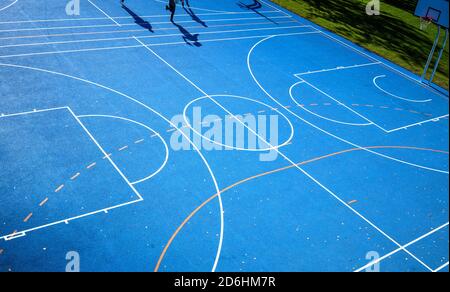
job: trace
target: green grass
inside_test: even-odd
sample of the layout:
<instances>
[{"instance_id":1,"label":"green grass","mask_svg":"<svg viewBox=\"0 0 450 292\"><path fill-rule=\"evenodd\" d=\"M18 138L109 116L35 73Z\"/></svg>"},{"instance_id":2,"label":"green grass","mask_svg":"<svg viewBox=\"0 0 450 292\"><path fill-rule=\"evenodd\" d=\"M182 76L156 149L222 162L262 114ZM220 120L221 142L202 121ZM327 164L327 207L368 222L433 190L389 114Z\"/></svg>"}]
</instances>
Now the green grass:
<instances>
[{"instance_id":1,"label":"green grass","mask_svg":"<svg viewBox=\"0 0 450 292\"><path fill-rule=\"evenodd\" d=\"M339 35L399 65L417 74L421 75L438 28L433 24L426 32L419 29L420 20L413 14L417 2L413 0L381 0L381 15L375 16L367 16L365 8L369 0L271 0L289 10ZM449 70L448 66L449 44L447 43L440 65L433 81L448 90L449 86ZM441 36L441 44L443 37L443 30Z\"/></svg>"}]
</instances>

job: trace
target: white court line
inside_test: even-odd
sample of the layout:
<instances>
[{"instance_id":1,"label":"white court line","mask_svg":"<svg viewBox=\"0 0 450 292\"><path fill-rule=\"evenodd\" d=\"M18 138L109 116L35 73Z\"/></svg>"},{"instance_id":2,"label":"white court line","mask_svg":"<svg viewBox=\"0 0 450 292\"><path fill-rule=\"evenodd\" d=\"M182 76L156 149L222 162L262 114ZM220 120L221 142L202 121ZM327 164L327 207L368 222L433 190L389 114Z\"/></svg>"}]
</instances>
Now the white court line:
<instances>
[{"instance_id":1,"label":"white court line","mask_svg":"<svg viewBox=\"0 0 450 292\"><path fill-rule=\"evenodd\" d=\"M62 224L67 224L71 221L72 221L97 214L103 213L107 213L112 210L133 204L140 202L142 202L142 199L138 199L136 200L117 205L88 213L87 213L77 216L72 217L57 221L47 224L24 230L13 234L9 234L1 237L0 238L6 241L8 241L22 237L31 232L46 228L57 225Z\"/></svg>"},{"instance_id":2,"label":"white court line","mask_svg":"<svg viewBox=\"0 0 450 292\"><path fill-rule=\"evenodd\" d=\"M409 128L415 126L421 125L425 123L434 122L435 122L443 118L449 117L449 114L445 114L447 115L444 115L437 117L426 120L405 126L393 129L388 131L388 133L390 133L401 130Z\"/></svg>"},{"instance_id":3,"label":"white court line","mask_svg":"<svg viewBox=\"0 0 450 292\"><path fill-rule=\"evenodd\" d=\"M142 32L142 29L134 29L130 30L114 30L98 31L90 32L68 33L55 34L35 35L14 36L8 37L0 37L0 40L27 39L34 38L48 38L52 37L73 36L84 35L107 34L114 34L138 32ZM268 25L272 26L273 24L266 22L252 22L248 23L232 24L214 25L211 25L207 28L231 27L249 26L256 25ZM180 30L176 27L168 27L164 28L154 29L155 32L159 31ZM297 21L295 21L289 20L291 21L283 21L277 23L279 24L293 23ZM198 24L197 26L188 26L184 29L194 29L199 28Z\"/></svg>"},{"instance_id":4,"label":"white court line","mask_svg":"<svg viewBox=\"0 0 450 292\"><path fill-rule=\"evenodd\" d=\"M16 21L8 21L0 22L0 24L12 24L33 23L53 22L76 21L82 21L103 20L107 20L111 19L107 17L96 17L94 18L77 18L55 19L45 19ZM251 14L255 12L226 12L224 13L205 13L195 14L198 16L206 16L227 15ZM147 18L167 18L167 14L163 14L161 15L145 15L141 16L142 19ZM133 16L110 16L114 19L133 19ZM177 17L192 17L188 14L177 14ZM276 11L265 11L261 13L279 13Z\"/></svg>"},{"instance_id":5,"label":"white court line","mask_svg":"<svg viewBox=\"0 0 450 292\"><path fill-rule=\"evenodd\" d=\"M448 265L449 267L449 262L446 262L446 263L442 265L436 269L435 268L434 272L438 272L447 267Z\"/></svg>"},{"instance_id":6,"label":"white court line","mask_svg":"<svg viewBox=\"0 0 450 292\"><path fill-rule=\"evenodd\" d=\"M284 14L292 18L292 15L289 14L285 12L273 5L266 2L267 1L260 0L258 0L262 3L274 9L280 13Z\"/></svg>"},{"instance_id":7,"label":"white court line","mask_svg":"<svg viewBox=\"0 0 450 292\"><path fill-rule=\"evenodd\" d=\"M442 118L447 117L450 115L448 114L437 117L425 120L415 123L410 124L400 127L393 129L388 130L384 128L379 125L350 107L344 104L335 98L321 90L307 81L302 79L298 77L311 87L320 92L331 99L345 107L357 115L361 117L371 123L375 126L380 129L384 132L388 134L404 129L406 129L415 126L420 125L434 121L438 120Z\"/></svg>"},{"instance_id":8,"label":"white court line","mask_svg":"<svg viewBox=\"0 0 450 292\"><path fill-rule=\"evenodd\" d=\"M217 10L202 8L190 6L187 8L191 8L193 10L212 11L210 12L229 12L227 11L221 10ZM167 1L155 0L152 1L158 2L163 4L167 4ZM181 4L176 4L176 7L180 8L182 7Z\"/></svg>"},{"instance_id":9,"label":"white court line","mask_svg":"<svg viewBox=\"0 0 450 292\"><path fill-rule=\"evenodd\" d=\"M90 0L87 1L91 4L98 10L102 13L109 19L113 22L118 26L122 26L121 25L105 12L101 9L95 4Z\"/></svg>"},{"instance_id":10,"label":"white court line","mask_svg":"<svg viewBox=\"0 0 450 292\"><path fill-rule=\"evenodd\" d=\"M90 39L86 39L66 41L43 42L39 43L29 43L15 44L0 46L0 48L20 47L33 46L40 46L62 44L70 44L74 43L76 44L88 42L101 42L123 40L131 40L133 39L132 35L131 37L126 37L108 38ZM217 34L224 33L222 34L237 32L243 32L260 31L269 30L303 28L308 26L285 26L283 27L269 27L265 28L243 29L228 30L218 31L201 31L191 32L191 34L199 34L204 35L213 34ZM147 36L141 36L138 38L142 39L161 38L177 36L184 36L184 33L178 33L174 34L153 35Z\"/></svg>"},{"instance_id":11,"label":"white court line","mask_svg":"<svg viewBox=\"0 0 450 292\"><path fill-rule=\"evenodd\" d=\"M373 125L370 123L352 123L339 121L334 119L328 118L309 110L307 107L303 106L298 102L294 96L293 91L294 88L300 84L306 83L303 81L299 81L291 86L289 90L289 94L293 102L299 107L307 112L320 118L334 123L346 125L351 126L366 126Z\"/></svg>"},{"instance_id":12,"label":"white court line","mask_svg":"<svg viewBox=\"0 0 450 292\"><path fill-rule=\"evenodd\" d=\"M127 184L133 191L138 197L139 199L143 200L143 198L141 195L131 183L128 179L118 167L111 158L108 154L101 146L99 143L85 126L81 121L70 108L71 107L66 107L73 116L78 123L84 130L88 135L90 138L94 143L100 150L106 158L112 165Z\"/></svg>"},{"instance_id":13,"label":"white court line","mask_svg":"<svg viewBox=\"0 0 450 292\"><path fill-rule=\"evenodd\" d=\"M216 255L216 259L220 258L221 253L223 244L224 232L225 224L224 213L224 209L221 192L219 187L215 176L207 160L196 145L189 136L185 134L182 128L178 128L173 122L163 115L149 106L142 102L132 97L121 92L106 86L85 79L62 73L39 68L32 67L13 64L8 64L0 63L0 66L25 69L51 74L64 77L89 84L106 90L118 95L141 106L151 112L158 116L172 127L178 130L184 138L191 144L193 148L197 153L205 165L210 175L213 182L219 204L220 214L220 228L219 241Z\"/></svg>"},{"instance_id":14,"label":"white court line","mask_svg":"<svg viewBox=\"0 0 450 292\"><path fill-rule=\"evenodd\" d=\"M384 66L394 72L416 83L422 87L433 93L443 97L448 100L448 96L424 84L418 79L416 79L406 74L386 63L350 45L319 29L317 29L321 34L327 38L328 38L335 42L340 44L345 47L373 61L379 62Z\"/></svg>"},{"instance_id":15,"label":"white court line","mask_svg":"<svg viewBox=\"0 0 450 292\"><path fill-rule=\"evenodd\" d=\"M315 25L321 29L313 28L324 36L341 45L355 52L360 55L365 57L372 61L379 62L384 66L388 68L392 71L416 83L422 87L448 100L450 98L439 91L428 86L424 84L418 79L416 79L404 73L383 61L368 54L355 47L348 44L338 39L332 35L334 33L330 32L328 33L322 30L323 28L317 25ZM260 0L261 2L274 9L286 15L290 15L289 14L278 8L274 5L270 5L263 0ZM297 22L303 24L303 23L297 20Z\"/></svg>"},{"instance_id":16,"label":"white court line","mask_svg":"<svg viewBox=\"0 0 450 292\"><path fill-rule=\"evenodd\" d=\"M341 66L334 68L318 70L314 71L310 71L301 73L297 73L293 75L297 77L300 76L313 74L320 73L334 71L350 69L363 67L377 65L382 64L379 62L371 62L373 63L368 63L355 65L351 66Z\"/></svg>"},{"instance_id":17,"label":"white court line","mask_svg":"<svg viewBox=\"0 0 450 292\"><path fill-rule=\"evenodd\" d=\"M448 226L449 226L449 222L446 223L419 237L402 246L404 248L406 248L430 236L436 232ZM379 263L385 259L403 250L401 249L403 248L399 248L371 262L356 270L354 271L356 272L360 272L378 263Z\"/></svg>"},{"instance_id":18,"label":"white court line","mask_svg":"<svg viewBox=\"0 0 450 292\"><path fill-rule=\"evenodd\" d=\"M255 76L251 67L250 60L252 54L255 48L264 42L268 40L278 36L270 36L256 43L250 50L247 56L247 64L249 72L255 82L262 91L273 101L281 107L295 116L307 124L317 129L322 132L327 134L341 141L363 150L397 161L401 161L400 160L384 155L360 146L345 140L328 132L324 130L304 119L299 116L289 109L288 109L270 94L260 83ZM303 172L326 191L354 213L355 214L362 219L388 239L395 244L401 248L401 245L377 226L344 201L330 190L308 174L305 172ZM404 247L403 250L420 263L429 270L431 271L431 268L413 254L406 249ZM424 168L426 167L419 166L418 167ZM408 164L413 164L404 162L402 162Z\"/></svg>"},{"instance_id":19,"label":"white court line","mask_svg":"<svg viewBox=\"0 0 450 292\"><path fill-rule=\"evenodd\" d=\"M289 109L278 101L277 99L273 98L270 94L259 82L256 78L251 68L250 61L251 55L254 50L258 46L262 43L272 38L282 36L284 35L280 35L278 36L269 36L266 38L261 40L253 46L249 53L247 57L247 63L248 69L255 82L264 93L272 100L277 104L282 107L300 120L321 132L340 141L352 146L383 158L394 161L411 166L431 171L445 174L449 175L449 172L420 165L401 160L369 149L349 141L343 138L333 134L321 128L296 114L295 112Z\"/></svg>"},{"instance_id":20,"label":"white court line","mask_svg":"<svg viewBox=\"0 0 450 292\"><path fill-rule=\"evenodd\" d=\"M19 1L17 0L15 0L15 1L6 6L2 8L0 8L0 12L1 11L5 10L14 5Z\"/></svg>"},{"instance_id":21,"label":"white court line","mask_svg":"<svg viewBox=\"0 0 450 292\"><path fill-rule=\"evenodd\" d=\"M342 204L349 209L355 214L383 235L392 242L400 247L401 245L377 226L352 207L314 177L290 159L285 155L278 149L274 149L275 153L276 152L306 176L309 178L324 190L336 199ZM261 142L265 143L268 147L274 148L274 146L272 145L252 129L248 127L245 123L235 117L236 116L232 113L221 104L209 95L198 86L169 63L137 38L135 38L140 44L174 71L183 79L190 84L200 92L206 96L214 103L240 123L256 136ZM410 252L403 248L403 250L409 254L424 266L431 271L431 268L418 258ZM217 266L218 262L216 262L213 271Z\"/></svg>"},{"instance_id":22,"label":"white court line","mask_svg":"<svg viewBox=\"0 0 450 292\"><path fill-rule=\"evenodd\" d=\"M143 178L130 183L131 185L135 185L143 182L148 180L152 178L162 171L166 165L169 159L169 148L167 144L160 134L145 124L128 118L116 116L108 115L101 115L97 114L95 115L92 114L88 115L80 115L77 117L81 119L84 118L108 118L121 120L129 122L140 126L148 130L153 133L151 137L158 137L161 141L165 149L166 154L163 162L159 168L155 171L149 175ZM142 138L141 140L138 141L142 141Z\"/></svg>"},{"instance_id":23,"label":"white court line","mask_svg":"<svg viewBox=\"0 0 450 292\"><path fill-rule=\"evenodd\" d=\"M105 24L103 25L87 25L73 26L51 27L38 27L30 28L16 29L12 29L0 30L0 33L11 32L33 31L46 30L46 31L53 30L59 30L85 28L90 28L113 27L118 27L113 24ZM260 20L265 18L259 17L243 17L245 18L240 18L218 19L214 19L208 20L208 23L215 22L231 21L254 20ZM134 23L125 23L120 25L121 27L128 26L135 26L140 24ZM171 22L164 21L160 22L153 22L152 25L167 24L171 24ZM186 21L179 21L176 23L199 23L194 20L188 20ZM290 18L285 16L281 16L277 17L273 17L270 19L283 19Z\"/></svg>"},{"instance_id":24,"label":"white court line","mask_svg":"<svg viewBox=\"0 0 450 292\"><path fill-rule=\"evenodd\" d=\"M34 56L54 54L76 53L81 52L87 52L108 50L125 49L138 48L142 46L138 45L130 45L128 46L121 46L105 47L85 49L68 50L56 51L51 51L35 53L26 53L22 54L6 55L0 56L0 58L8 58L30 56ZM203 40L200 41L201 43L216 42L230 41L252 39L257 39L267 37L271 35L255 35L257 36L240 37ZM146 44L151 47L156 46L183 45L187 43L183 41L177 42L160 43L152 44ZM310 34L314 34L318 33L314 31L312 32L295 33L279 34L282 35L289 35Z\"/></svg>"},{"instance_id":25,"label":"white court line","mask_svg":"<svg viewBox=\"0 0 450 292\"><path fill-rule=\"evenodd\" d=\"M9 114L0 114L0 118L9 117L24 115L32 114L36 113L40 113L45 112L59 110L63 109L67 109L67 107L55 107L57 108L43 109L30 111L17 113Z\"/></svg>"},{"instance_id":26,"label":"white court line","mask_svg":"<svg viewBox=\"0 0 450 292\"><path fill-rule=\"evenodd\" d=\"M317 87L313 85L309 82L299 77L297 78L301 79L306 84L310 86L312 88L326 96L336 102L340 105L346 108L350 111L354 113L356 115L367 121L369 123L375 126L385 132L388 133L388 130L385 129L369 119L355 110L325 92L321 90Z\"/></svg>"},{"instance_id":27,"label":"white court line","mask_svg":"<svg viewBox=\"0 0 450 292\"><path fill-rule=\"evenodd\" d=\"M415 100L402 97L399 96L389 92L388 91L383 89L382 87L378 85L377 80L380 78L384 78L387 76L385 75L380 75L373 78L373 83L377 89L378 89L384 93L392 97L402 100L415 103L424 103L432 101L432 99L422 100Z\"/></svg>"},{"instance_id":28,"label":"white court line","mask_svg":"<svg viewBox=\"0 0 450 292\"><path fill-rule=\"evenodd\" d=\"M73 217L68 218L57 221L47 224L24 230L11 234L0 237L0 239L3 239L7 241L21 237L26 236L27 233L45 228L63 223L69 224L68 222L78 219L96 214L107 212L114 209L128 205L143 201L143 199L139 192L130 183L120 170L110 158L109 161L115 169L119 174L125 181L133 192L137 195L138 199L128 202L121 204L87 213ZM0 118L12 117L17 116L39 113L52 111L59 110L67 110L74 118L76 123L80 125L89 137L100 150L101 152L105 153L103 149L91 134L76 116L70 108L66 106L64 107L59 107L47 109L37 110L4 115L1 115Z\"/></svg>"}]
</instances>

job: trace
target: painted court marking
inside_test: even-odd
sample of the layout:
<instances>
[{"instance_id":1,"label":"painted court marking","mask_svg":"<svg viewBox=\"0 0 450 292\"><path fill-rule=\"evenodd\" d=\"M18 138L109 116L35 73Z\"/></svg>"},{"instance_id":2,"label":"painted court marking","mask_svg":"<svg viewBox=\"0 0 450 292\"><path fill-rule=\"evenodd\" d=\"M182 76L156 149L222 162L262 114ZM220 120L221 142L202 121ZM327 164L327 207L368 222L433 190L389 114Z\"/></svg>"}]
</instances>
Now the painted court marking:
<instances>
[{"instance_id":1,"label":"painted court marking","mask_svg":"<svg viewBox=\"0 0 450 292\"><path fill-rule=\"evenodd\" d=\"M421 100L417 100L405 98L394 94L382 88L377 82L378 79L382 78L386 78L386 75L381 75L374 77L373 82L374 86L384 93L392 97L402 100L415 103L424 103L432 101L432 99Z\"/></svg>"},{"instance_id":2,"label":"painted court marking","mask_svg":"<svg viewBox=\"0 0 450 292\"><path fill-rule=\"evenodd\" d=\"M39 43L31 43L13 44L0 46L0 48L18 47L37 46L41 46L61 44L71 44L73 43L78 44L88 42L103 42L123 40L132 40L133 38L131 35L126 37L107 38L91 39L86 39L66 41L43 42ZM222 34L240 32L260 31L271 30L276 30L300 28L305 28L306 26L282 26L278 27L271 27L248 29L229 30L219 31L191 32L191 34L200 34L204 35L213 34ZM150 36L140 36L139 39L148 39L163 38L177 36L185 36L181 33L177 33L175 34L152 35Z\"/></svg>"},{"instance_id":3,"label":"painted court marking","mask_svg":"<svg viewBox=\"0 0 450 292\"><path fill-rule=\"evenodd\" d=\"M110 19L107 17L97 17L83 18L70 18L42 19L28 20L6 21L0 22L0 24L14 24L33 23L54 22L79 21L106 20ZM254 14L254 12L247 12L244 11L240 12L234 12L212 13L203 13L195 14L198 16L205 16L228 15L250 14ZM161 14L157 15L144 15L140 18L167 18L167 14ZM131 16L111 16L111 18L116 19L127 19L131 20L134 18ZM186 17L191 18L191 16L187 14L182 14L177 17ZM279 13L276 11L265 11L261 13Z\"/></svg>"},{"instance_id":4,"label":"painted court marking","mask_svg":"<svg viewBox=\"0 0 450 292\"><path fill-rule=\"evenodd\" d=\"M158 272L163 261L170 247L180 232L197 213L218 196L215 194L207 199L189 214L172 235L166 244L157 262L154 272ZM221 190L222 195L230 190L250 181L273 174L294 168L293 164L288 166L258 174L239 181ZM298 163L298 165L306 165L318 161L332 157L358 151L364 151L360 148L353 148L318 157ZM450 154L446 151L406 146L367 146L368 149L401 149L421 151L427 151L446 154ZM356 204L358 200L352 200L348 202L349 205ZM439 230L436 230L421 237L422 239ZM384 257L387 257L401 250L402 249L398 249ZM371 266L378 262L372 262L366 266ZM366 267L360 268L365 270ZM413 243L418 241L419 239L413 242Z\"/></svg>"},{"instance_id":5,"label":"painted court marking","mask_svg":"<svg viewBox=\"0 0 450 292\"><path fill-rule=\"evenodd\" d=\"M219 241L217 249L216 258L216 262L220 257L221 253L223 244L224 230L225 221L223 204L222 199L218 185L217 180L208 162L195 143L185 134L183 130L179 128L166 117L146 104L134 98L119 91L98 83L89 80L74 76L54 71L52 71L40 68L25 66L13 64L8 64L0 63L0 66L6 67L26 69L38 72L46 73L64 77L75 80L95 86L104 89L120 96L141 106L147 110L157 115L171 126L177 129L180 133L190 144L199 156L202 161L206 167L210 175L213 182L215 188L218 194L218 199L220 211L220 226ZM9 238L6 236L5 240ZM128 204L134 203L133 201ZM64 223L66 222L62 221Z\"/></svg>"},{"instance_id":6,"label":"painted court marking","mask_svg":"<svg viewBox=\"0 0 450 292\"><path fill-rule=\"evenodd\" d=\"M103 14L109 19L113 22L118 26L122 26L121 25L105 12L90 0L87 1Z\"/></svg>"},{"instance_id":7,"label":"painted court marking","mask_svg":"<svg viewBox=\"0 0 450 292\"><path fill-rule=\"evenodd\" d=\"M277 153L287 161L293 165L301 172L309 178L319 186L326 192L332 196L336 199L343 205L352 211L356 215L362 219L383 235L393 243L398 246L401 247L400 243L399 243L389 235L382 230L372 222L360 213L345 202L337 195L332 191L320 182L314 177L303 169L297 165L290 159L285 155L278 150L280 149L274 149ZM135 37L136 41L138 41L145 48L169 67L179 75L183 79L189 83L200 92L206 96L218 106L223 109L227 113L235 118L233 114L222 105L204 91L198 86L169 63L137 38ZM271 147L275 147L272 145L244 123L238 119L237 120L264 143ZM431 270L431 268L409 251L403 247L403 250L420 263L429 270ZM213 271L215 271L217 265L216 261Z\"/></svg>"},{"instance_id":8,"label":"painted court marking","mask_svg":"<svg viewBox=\"0 0 450 292\"><path fill-rule=\"evenodd\" d=\"M58 30L69 30L81 28L95 28L114 27L118 27L113 24L105 24L103 25L87 25L73 26L51 27L37 27L18 29L14 29L0 30L1 33L8 32L36 31L41 31L41 30L45 31ZM218 19L213 19L207 21L209 22L218 22L231 21L254 20L261 20L261 17L243 17L245 18L240 18ZM125 23L120 25L121 27L128 26L134 26L138 25L134 22L130 23ZM164 21L162 22L153 22L152 25L163 24L171 24L171 22ZM178 23L197 23L197 21L191 20L185 21L178 21ZM272 17L272 19L287 19L290 17L282 16L278 16L276 17Z\"/></svg>"},{"instance_id":9,"label":"painted court marking","mask_svg":"<svg viewBox=\"0 0 450 292\"><path fill-rule=\"evenodd\" d=\"M19 1L17 0L14 1L8 5L2 8L0 8L0 12L9 8L14 5Z\"/></svg>"},{"instance_id":10,"label":"painted court marking","mask_svg":"<svg viewBox=\"0 0 450 292\"><path fill-rule=\"evenodd\" d=\"M118 34L127 33L142 32L142 29L133 29L129 30L107 30L103 31L83 32L64 33L56 34L46 34L28 35L18 36L0 37L0 40L29 39L36 38L49 38L53 37L76 36L92 35L105 34ZM268 25L267 22L251 22L247 23L227 24L213 25L209 25L208 28L233 27L237 27L259 25ZM178 27L169 27L165 28L153 29L154 32L165 31L178 30ZM279 21L278 24L282 24L295 23L295 21L290 20L288 21ZM197 26L186 26L185 29L195 29L200 28Z\"/></svg>"},{"instance_id":11,"label":"painted court marking","mask_svg":"<svg viewBox=\"0 0 450 292\"><path fill-rule=\"evenodd\" d=\"M106 154L105 152L105 159L110 157L111 154ZM153 46L151 45L146 45L142 44L146 47L149 46ZM339 68L340 71L342 68ZM173 129L176 130L177 130L177 128ZM287 108L289 107L285 107L283 108ZM220 191L218 194L220 195ZM220 254L218 251L218 255ZM141 46L136 46L139 47ZM363 150L365 149L360 149ZM166 45L165 43L164 45ZM106 210L105 212L107 212Z\"/></svg>"},{"instance_id":12,"label":"painted court marking","mask_svg":"<svg viewBox=\"0 0 450 292\"><path fill-rule=\"evenodd\" d=\"M378 231L397 246L401 247L401 244L399 243L370 221L357 211L345 202L338 196L315 179L308 174L304 173L309 177L325 190L327 192L362 219ZM251 67L250 60L252 53L257 46L266 41L276 36L271 36L257 42L250 50L247 57L247 61L248 69L251 75L255 82L266 95L277 104L283 106L277 99L273 98L271 94L263 87L256 77ZM349 142L326 131L320 128L297 115L290 110L285 109L309 125L329 135L356 147L393 160L400 161L400 160L378 153L368 149ZM431 271L431 268L409 251L407 249L403 248L404 251L429 270ZM411 163L406 163L411 165Z\"/></svg>"},{"instance_id":13,"label":"painted court marking","mask_svg":"<svg viewBox=\"0 0 450 292\"><path fill-rule=\"evenodd\" d=\"M121 170L117 166L109 157L108 159L109 161L115 169L138 198L138 199L121 204L83 214L69 218L64 219L60 220L50 223L25 230L20 231L16 231L11 234L5 235L0 237L2 239L7 241L21 237L26 236L26 234L37 230L64 223L66 224L71 221L93 215L101 213L105 213L111 210L122 207L139 202L143 201L143 197L141 195L123 174ZM1 114L0 118L6 118L16 116L47 112L52 111L63 110L67 110L74 118L76 123L80 125L94 143L100 150L104 155L108 155L106 153L100 145L91 134L69 107L58 107L48 109L36 110L25 112L9 114ZM64 184L62 184L53 192L58 193L64 188ZM42 206L48 202L48 198L47 198L39 204ZM32 215L27 219L28 222Z\"/></svg>"}]
</instances>

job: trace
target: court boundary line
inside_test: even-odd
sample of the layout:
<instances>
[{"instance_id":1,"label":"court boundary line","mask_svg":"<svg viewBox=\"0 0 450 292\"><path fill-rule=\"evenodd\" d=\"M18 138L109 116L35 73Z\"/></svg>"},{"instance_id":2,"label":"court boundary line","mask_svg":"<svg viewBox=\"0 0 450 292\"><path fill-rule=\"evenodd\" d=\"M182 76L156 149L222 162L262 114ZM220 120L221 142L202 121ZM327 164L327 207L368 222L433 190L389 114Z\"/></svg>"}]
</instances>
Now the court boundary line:
<instances>
[{"instance_id":1,"label":"court boundary line","mask_svg":"<svg viewBox=\"0 0 450 292\"><path fill-rule=\"evenodd\" d=\"M100 8L94 3L90 0L88 0L88 2L104 15L118 26L120 27L122 25L116 21L104 11Z\"/></svg>"},{"instance_id":2,"label":"court boundary line","mask_svg":"<svg viewBox=\"0 0 450 292\"><path fill-rule=\"evenodd\" d=\"M144 200L142 196L130 182L109 156L85 126L74 113L69 106L62 106L64 107L59 107L29 111L9 114L5 114L0 115L0 119L5 118L52 111L63 110L67 110L73 118L75 123L85 132L88 137L105 156L108 161L137 197L137 199L129 201L119 204L85 213L75 216L59 220L31 228L0 236L0 240L2 239L8 241L26 236L28 233L64 223L67 224L71 221L101 213L107 213L112 210L122 207L140 202Z\"/></svg>"},{"instance_id":3,"label":"court boundary line","mask_svg":"<svg viewBox=\"0 0 450 292\"><path fill-rule=\"evenodd\" d=\"M303 173L324 190L331 195L336 199L343 205L383 235L393 243L400 247L402 246L399 243L386 233L351 206L343 200L328 188L320 182L314 177L302 168L298 166L290 159L278 149L274 149L277 153ZM226 112L231 116L242 124L250 131L254 134L264 143L273 148L274 146L264 139L253 130L244 123L238 119L237 120L234 114L233 114L222 105L213 98L212 98L204 91L169 63L150 48L143 43L137 38L135 37L136 41L153 54L184 79L200 92L206 96L212 101ZM429 270L431 271L431 268L413 254L407 250L403 249L406 252L420 263ZM215 266L216 268L218 263L216 263Z\"/></svg>"}]
</instances>

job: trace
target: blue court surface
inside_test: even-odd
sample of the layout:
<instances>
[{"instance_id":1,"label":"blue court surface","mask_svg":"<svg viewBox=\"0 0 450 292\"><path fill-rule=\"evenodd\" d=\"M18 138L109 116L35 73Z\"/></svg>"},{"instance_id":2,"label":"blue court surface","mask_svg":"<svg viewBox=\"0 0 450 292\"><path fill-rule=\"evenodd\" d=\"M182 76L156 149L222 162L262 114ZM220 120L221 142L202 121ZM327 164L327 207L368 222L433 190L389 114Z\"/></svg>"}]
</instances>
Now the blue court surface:
<instances>
[{"instance_id":1,"label":"blue court surface","mask_svg":"<svg viewBox=\"0 0 450 292\"><path fill-rule=\"evenodd\" d=\"M448 271L449 255L449 149L448 91L423 85L417 76L265 0L258 3L252 0L191 0L177 8L173 24L162 0L127 0L123 8L117 0L81 0L79 15L66 12L68 1L0 0L0 271L66 271L68 252L79 254L81 271L427 271ZM227 123L245 130L229 141L218 143L208 129ZM277 137L253 132L246 117L258 117L259 125L276 126ZM246 143L237 143L239 136L257 138Z\"/></svg>"}]
</instances>

